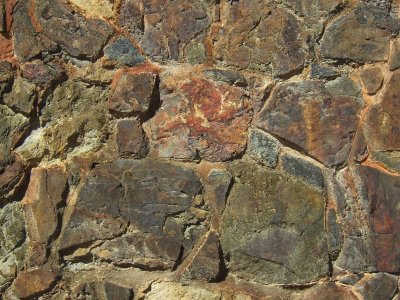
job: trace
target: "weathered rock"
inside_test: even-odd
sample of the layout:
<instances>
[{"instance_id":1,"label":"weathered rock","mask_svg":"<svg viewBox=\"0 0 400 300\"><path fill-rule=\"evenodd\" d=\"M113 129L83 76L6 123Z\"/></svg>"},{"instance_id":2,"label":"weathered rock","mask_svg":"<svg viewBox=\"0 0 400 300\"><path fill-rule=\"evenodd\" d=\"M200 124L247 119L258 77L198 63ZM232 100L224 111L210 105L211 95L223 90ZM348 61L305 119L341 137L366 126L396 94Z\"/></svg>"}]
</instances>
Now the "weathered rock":
<instances>
[{"instance_id":1,"label":"weathered rock","mask_svg":"<svg viewBox=\"0 0 400 300\"><path fill-rule=\"evenodd\" d=\"M113 17L114 16L113 7L113 2L111 2L107 0L70 0L70 2L82 9L85 13L85 16L89 17L100 18L109 19Z\"/></svg>"},{"instance_id":2,"label":"weathered rock","mask_svg":"<svg viewBox=\"0 0 400 300\"><path fill-rule=\"evenodd\" d=\"M268 70L272 70L275 75L283 75L300 69L303 65L307 52L305 43L307 36L301 23L291 14L285 10L272 4L265 4L265 1L259 0L252 0L250 1L240 1L235 5L226 5L221 17L224 21L216 39L215 48L215 59L226 65L263 71Z\"/></svg>"},{"instance_id":3,"label":"weathered rock","mask_svg":"<svg viewBox=\"0 0 400 300\"><path fill-rule=\"evenodd\" d=\"M58 274L54 271L42 269L37 269L35 270L20 272L14 282L14 287L16 296L22 299L38 295L43 292L49 289L53 283L57 280Z\"/></svg>"},{"instance_id":4,"label":"weathered rock","mask_svg":"<svg viewBox=\"0 0 400 300\"><path fill-rule=\"evenodd\" d=\"M284 173L277 172L244 162L232 163L232 171L237 179L230 192L221 227L220 239L223 252L229 259L228 267L231 273L241 278L258 282L287 284L302 283L316 280L327 275L328 271L328 252L323 225L324 213L324 200L323 193L310 187L306 184L291 178Z\"/></svg>"},{"instance_id":5,"label":"weathered rock","mask_svg":"<svg viewBox=\"0 0 400 300\"><path fill-rule=\"evenodd\" d=\"M134 295L134 294L131 288L127 287L111 282L105 282L104 285L104 289L105 299L108 300L132 300Z\"/></svg>"},{"instance_id":6,"label":"weathered rock","mask_svg":"<svg viewBox=\"0 0 400 300\"><path fill-rule=\"evenodd\" d=\"M311 66L310 73L310 77L319 79L321 78L328 79L337 77L341 74L335 70L329 67L324 66L316 63L312 63Z\"/></svg>"},{"instance_id":7,"label":"weathered rock","mask_svg":"<svg viewBox=\"0 0 400 300\"><path fill-rule=\"evenodd\" d=\"M12 160L12 161L9 165L0 168L0 204L13 196L17 193L19 188L24 180L26 168L25 164L17 157Z\"/></svg>"},{"instance_id":8,"label":"weathered rock","mask_svg":"<svg viewBox=\"0 0 400 300\"><path fill-rule=\"evenodd\" d=\"M31 82L36 83L34 84L49 85L58 82L63 78L64 78L65 74L62 68L58 65L53 63L45 64L41 61L35 61L33 62L24 64L22 67L22 76Z\"/></svg>"},{"instance_id":9,"label":"weathered rock","mask_svg":"<svg viewBox=\"0 0 400 300\"><path fill-rule=\"evenodd\" d=\"M241 89L221 83L216 83L197 77L192 77L186 82L181 82L179 77L170 76L166 74L162 79L161 88L161 99L162 105L154 117L144 124L146 132L148 132L150 140L154 141L154 151L157 156L165 158L192 159L199 157L209 161L224 161L240 155L245 149L247 137L247 130L252 116L249 102Z\"/></svg>"},{"instance_id":10,"label":"weathered rock","mask_svg":"<svg viewBox=\"0 0 400 300\"><path fill-rule=\"evenodd\" d=\"M356 9L341 17L326 29L322 39L321 48L321 52L323 57L335 59L347 59L360 62L375 61L383 61L388 59L389 51L389 41L393 34L398 30L398 26L387 10L374 6L366 6L360 4Z\"/></svg>"},{"instance_id":11,"label":"weathered rock","mask_svg":"<svg viewBox=\"0 0 400 300\"><path fill-rule=\"evenodd\" d=\"M304 82L285 83L274 90L272 97L259 114L255 121L255 125L260 128L268 131L300 147L318 160L329 166L341 164L346 161L350 153L352 140L358 125L359 120L359 116L362 106L361 100L357 98L344 95L340 95L341 91L334 89L337 94L331 94L327 91L322 83L315 81L302 81Z\"/></svg>"},{"instance_id":12,"label":"weathered rock","mask_svg":"<svg viewBox=\"0 0 400 300\"><path fill-rule=\"evenodd\" d=\"M387 169L393 172L400 173L400 152L398 151L389 151L385 152L379 151L373 151L370 156L370 160L384 166Z\"/></svg>"},{"instance_id":13,"label":"weathered rock","mask_svg":"<svg viewBox=\"0 0 400 300\"><path fill-rule=\"evenodd\" d=\"M62 1L47 1L37 0L34 5L35 13L38 24L45 35L54 42L61 46L64 51L73 57L94 60L98 57L103 47L114 30L105 21L98 19L86 19Z\"/></svg>"},{"instance_id":14,"label":"weathered rock","mask_svg":"<svg viewBox=\"0 0 400 300\"><path fill-rule=\"evenodd\" d=\"M4 1L0 1L0 33L4 33L6 29L5 24L6 13L5 10L5 5Z\"/></svg>"},{"instance_id":15,"label":"weathered rock","mask_svg":"<svg viewBox=\"0 0 400 300\"><path fill-rule=\"evenodd\" d=\"M144 132L138 120L132 119L122 119L117 122L116 129L116 136L117 144L119 152L122 156L126 156L143 157L147 154L148 150L148 142Z\"/></svg>"},{"instance_id":16,"label":"weathered rock","mask_svg":"<svg viewBox=\"0 0 400 300\"><path fill-rule=\"evenodd\" d=\"M290 298L296 300L304 299L311 300L325 299L328 300L335 300L339 299L344 300L354 300L358 299L354 293L349 289L342 286L337 285L331 282L327 282L329 283L324 283L316 285L313 287L306 290L298 295Z\"/></svg>"},{"instance_id":17,"label":"weathered rock","mask_svg":"<svg viewBox=\"0 0 400 300\"><path fill-rule=\"evenodd\" d=\"M366 3L366 4L375 6L389 10L391 6L392 2L392 0L362 0L362 2Z\"/></svg>"},{"instance_id":18,"label":"weathered rock","mask_svg":"<svg viewBox=\"0 0 400 300\"><path fill-rule=\"evenodd\" d=\"M336 260L339 254L342 249L343 243L343 233L340 224L338 223L336 211L331 208L327 210L326 217L326 224L328 235L328 246L330 254L330 258L333 260Z\"/></svg>"},{"instance_id":19,"label":"weathered rock","mask_svg":"<svg viewBox=\"0 0 400 300\"><path fill-rule=\"evenodd\" d=\"M400 68L400 40L398 39L397 39L393 41L391 45L391 49L388 63L389 67L390 70L393 71L399 68Z\"/></svg>"},{"instance_id":20,"label":"weathered rock","mask_svg":"<svg viewBox=\"0 0 400 300\"><path fill-rule=\"evenodd\" d=\"M9 91L12 85L14 73L12 64L6 61L0 61L0 95L1 97L4 93Z\"/></svg>"},{"instance_id":21,"label":"weathered rock","mask_svg":"<svg viewBox=\"0 0 400 300\"><path fill-rule=\"evenodd\" d=\"M347 76L343 75L336 79L328 82L325 85L326 90L333 95L338 96L360 97L361 91L360 87L352 80Z\"/></svg>"},{"instance_id":22,"label":"weathered rock","mask_svg":"<svg viewBox=\"0 0 400 300\"><path fill-rule=\"evenodd\" d=\"M120 113L132 113L142 115L146 114L152 105L158 101L157 96L158 92L157 79L157 75L151 72L140 72L136 73L134 68L130 71L123 70L117 73L116 74L113 81L111 93L108 102L109 109Z\"/></svg>"},{"instance_id":23,"label":"weathered rock","mask_svg":"<svg viewBox=\"0 0 400 300\"><path fill-rule=\"evenodd\" d=\"M381 88L383 81L383 75L381 71L378 67L372 67L366 69L360 74L360 78L362 83L368 94L374 94Z\"/></svg>"},{"instance_id":24,"label":"weathered rock","mask_svg":"<svg viewBox=\"0 0 400 300\"><path fill-rule=\"evenodd\" d=\"M398 279L396 276L384 273L377 273L373 274L366 274L355 286L355 288L360 295L361 295L363 299L367 300L382 299L392 299L397 289Z\"/></svg>"},{"instance_id":25,"label":"weathered rock","mask_svg":"<svg viewBox=\"0 0 400 300\"><path fill-rule=\"evenodd\" d=\"M104 53L107 58L113 61L115 61L117 66L127 66L132 67L141 64L145 61L143 57L138 51L138 50L132 43L129 39L125 37L121 37L115 41L111 44L104 48Z\"/></svg>"},{"instance_id":26,"label":"weathered rock","mask_svg":"<svg viewBox=\"0 0 400 300\"><path fill-rule=\"evenodd\" d=\"M273 137L265 132L257 129L252 129L250 133L248 146L248 150L250 154L255 158L260 161L267 166L274 168L277 164L279 151L280 151L280 145L278 141Z\"/></svg>"},{"instance_id":27,"label":"weathered rock","mask_svg":"<svg viewBox=\"0 0 400 300\"><path fill-rule=\"evenodd\" d=\"M243 87L247 86L247 82L245 77L241 74L238 72L230 70L216 69L206 69L205 71L204 69L204 74L209 78L215 81L219 81L224 82L229 84Z\"/></svg>"},{"instance_id":28,"label":"weathered rock","mask_svg":"<svg viewBox=\"0 0 400 300\"><path fill-rule=\"evenodd\" d=\"M199 286L183 286L179 283L169 282L161 282L159 283L155 283L151 285L151 290L146 295L144 299L146 300L167 299L180 299L184 300L197 299L218 300L221 299L221 292L217 290L210 290L206 288Z\"/></svg>"},{"instance_id":29,"label":"weathered rock","mask_svg":"<svg viewBox=\"0 0 400 300\"><path fill-rule=\"evenodd\" d=\"M34 85L30 83L26 80L18 76L14 81L11 92L5 95L3 99L5 104L15 111L28 115L31 113L34 107L34 102L36 98L36 90Z\"/></svg>"}]
</instances>

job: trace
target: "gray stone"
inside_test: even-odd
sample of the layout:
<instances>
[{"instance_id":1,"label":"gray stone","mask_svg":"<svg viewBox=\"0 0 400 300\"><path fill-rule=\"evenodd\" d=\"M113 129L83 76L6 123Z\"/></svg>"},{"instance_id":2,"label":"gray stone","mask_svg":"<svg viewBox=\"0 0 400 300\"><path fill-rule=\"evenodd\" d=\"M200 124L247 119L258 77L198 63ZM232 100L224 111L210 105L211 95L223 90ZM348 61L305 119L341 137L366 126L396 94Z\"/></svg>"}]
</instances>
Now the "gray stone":
<instances>
[{"instance_id":1,"label":"gray stone","mask_svg":"<svg viewBox=\"0 0 400 300\"><path fill-rule=\"evenodd\" d=\"M277 166L278 156L280 149L280 145L278 141L273 137L265 132L257 129L253 129L250 133L248 146L248 150L250 154L258 160L259 160L265 165L273 168Z\"/></svg>"},{"instance_id":2,"label":"gray stone","mask_svg":"<svg viewBox=\"0 0 400 300\"><path fill-rule=\"evenodd\" d=\"M106 300L132 300L134 295L134 294L131 288L127 287L111 282L105 282L104 285L104 291Z\"/></svg>"},{"instance_id":3,"label":"gray stone","mask_svg":"<svg viewBox=\"0 0 400 300\"><path fill-rule=\"evenodd\" d=\"M329 67L324 66L316 63L312 63L311 65L310 76L312 78L318 78L328 79L337 77L341 74L340 73L333 69Z\"/></svg>"},{"instance_id":4,"label":"gray stone","mask_svg":"<svg viewBox=\"0 0 400 300\"><path fill-rule=\"evenodd\" d=\"M360 95L361 90L359 86L347 76L342 76L330 82L328 82L325 86L327 91L332 94L335 95L342 96L359 97Z\"/></svg>"},{"instance_id":5,"label":"gray stone","mask_svg":"<svg viewBox=\"0 0 400 300\"><path fill-rule=\"evenodd\" d=\"M29 115L32 111L34 107L34 102L36 98L36 92L35 85L31 84L26 80L18 76L14 81L12 91L4 96L4 103L10 107L10 108L26 115Z\"/></svg>"},{"instance_id":6,"label":"gray stone","mask_svg":"<svg viewBox=\"0 0 400 300\"><path fill-rule=\"evenodd\" d=\"M105 56L109 59L117 62L117 66L128 66L132 67L141 64L145 61L143 57L129 39L125 37L121 37L115 41L111 44L104 48L104 52Z\"/></svg>"},{"instance_id":7,"label":"gray stone","mask_svg":"<svg viewBox=\"0 0 400 300\"><path fill-rule=\"evenodd\" d=\"M232 85L235 85L243 87L247 86L247 82L245 77L241 74L238 72L230 70L216 69L207 69L203 71L205 75L209 78L214 80L215 81L220 81L225 82Z\"/></svg>"},{"instance_id":8,"label":"gray stone","mask_svg":"<svg viewBox=\"0 0 400 300\"><path fill-rule=\"evenodd\" d=\"M392 42L389 60L388 62L389 68L392 72L393 71L397 69L400 68L400 40L398 39L397 39Z\"/></svg>"},{"instance_id":9,"label":"gray stone","mask_svg":"<svg viewBox=\"0 0 400 300\"><path fill-rule=\"evenodd\" d=\"M385 299L392 299L396 292L398 288L398 277L390 274L384 273L377 273L373 274L367 274L354 286L357 291L361 294L362 298L366 300Z\"/></svg>"}]
</instances>

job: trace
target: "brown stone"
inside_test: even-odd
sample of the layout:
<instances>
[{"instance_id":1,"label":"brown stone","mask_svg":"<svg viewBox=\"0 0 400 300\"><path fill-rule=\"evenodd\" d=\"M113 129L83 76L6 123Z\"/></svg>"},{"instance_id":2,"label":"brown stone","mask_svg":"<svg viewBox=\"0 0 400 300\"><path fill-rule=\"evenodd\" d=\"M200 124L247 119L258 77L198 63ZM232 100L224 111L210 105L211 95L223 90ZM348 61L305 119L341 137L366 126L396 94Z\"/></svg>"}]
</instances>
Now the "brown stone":
<instances>
[{"instance_id":1,"label":"brown stone","mask_svg":"<svg viewBox=\"0 0 400 300\"><path fill-rule=\"evenodd\" d=\"M318 300L322 299L327 300L354 300L358 299L354 293L349 289L331 282L326 283L318 284L311 288L307 289L303 292L291 298L291 299L296 300L306 299L309 300Z\"/></svg>"},{"instance_id":2,"label":"brown stone","mask_svg":"<svg viewBox=\"0 0 400 300\"><path fill-rule=\"evenodd\" d=\"M366 274L361 280L356 283L355 288L362 297L362 299L368 300L383 299L393 299L394 294L398 288L398 277L390 274L382 273L376 273L374 274Z\"/></svg>"},{"instance_id":3,"label":"brown stone","mask_svg":"<svg viewBox=\"0 0 400 300\"><path fill-rule=\"evenodd\" d=\"M131 119L125 119L121 120L118 120L116 127L116 137L119 154L123 156L144 157L148 151L147 138L140 124L139 120Z\"/></svg>"},{"instance_id":4,"label":"brown stone","mask_svg":"<svg viewBox=\"0 0 400 300\"><path fill-rule=\"evenodd\" d=\"M105 299L108 300L132 300L134 295L132 289L128 287L122 286L122 285L107 281L107 282L104 283L104 287Z\"/></svg>"},{"instance_id":5,"label":"brown stone","mask_svg":"<svg viewBox=\"0 0 400 300\"><path fill-rule=\"evenodd\" d=\"M25 174L25 165L20 159L16 158L12 163L8 165L1 171L0 176L0 203L1 201L10 197L17 191L15 189L19 186Z\"/></svg>"},{"instance_id":6,"label":"brown stone","mask_svg":"<svg viewBox=\"0 0 400 300\"><path fill-rule=\"evenodd\" d=\"M399 68L400 68L400 40L398 39L397 39L393 41L391 45L391 49L388 63L389 67L390 70L393 71Z\"/></svg>"},{"instance_id":7,"label":"brown stone","mask_svg":"<svg viewBox=\"0 0 400 300\"><path fill-rule=\"evenodd\" d=\"M37 269L35 270L20 272L14 282L14 287L16 296L22 299L30 297L35 296L49 289L53 283L57 280L58 274L53 271L42 269Z\"/></svg>"},{"instance_id":8,"label":"brown stone","mask_svg":"<svg viewBox=\"0 0 400 300\"><path fill-rule=\"evenodd\" d=\"M32 82L36 84L50 85L58 81L64 77L64 72L60 66L52 63L48 64L44 64L43 62L39 61L34 61L36 62L27 63L22 66L22 73L23 77Z\"/></svg>"},{"instance_id":9,"label":"brown stone","mask_svg":"<svg viewBox=\"0 0 400 300\"><path fill-rule=\"evenodd\" d=\"M383 75L381 71L378 67L374 67L370 68L364 69L360 76L361 81L368 94L376 94L381 87L383 82Z\"/></svg>"}]
</instances>

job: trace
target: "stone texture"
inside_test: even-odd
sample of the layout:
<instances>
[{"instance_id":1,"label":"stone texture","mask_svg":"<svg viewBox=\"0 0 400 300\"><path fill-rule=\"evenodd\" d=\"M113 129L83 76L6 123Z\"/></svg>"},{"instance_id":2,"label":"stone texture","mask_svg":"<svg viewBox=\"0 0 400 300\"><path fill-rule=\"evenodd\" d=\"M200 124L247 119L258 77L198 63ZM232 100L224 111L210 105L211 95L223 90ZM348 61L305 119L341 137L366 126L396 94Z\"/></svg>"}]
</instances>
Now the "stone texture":
<instances>
[{"instance_id":1,"label":"stone texture","mask_svg":"<svg viewBox=\"0 0 400 300\"><path fill-rule=\"evenodd\" d=\"M357 128L362 104L360 99L341 94L349 92L331 88L325 89L323 84L317 81L301 81L303 82L285 83L275 89L271 98L260 112L255 122L256 126L272 133L300 147L318 160L329 166L341 164L346 161L350 153L352 138ZM331 94L329 89L336 93Z\"/></svg>"},{"instance_id":2,"label":"stone texture","mask_svg":"<svg viewBox=\"0 0 400 300\"><path fill-rule=\"evenodd\" d=\"M22 66L22 73L23 77L33 83L41 85L51 85L58 82L64 78L65 74L63 70L60 65L52 63L45 64L41 61L36 61L27 63Z\"/></svg>"},{"instance_id":3,"label":"stone texture","mask_svg":"<svg viewBox=\"0 0 400 300\"><path fill-rule=\"evenodd\" d=\"M154 141L154 151L157 156L165 158L189 159L200 158L210 161L224 161L239 155L245 150L247 135L247 130L251 117L250 105L243 92L238 88L192 76L188 82L180 82L179 77L170 76L166 74L161 80L161 93L160 97L162 105L154 117L145 123L145 129L149 134L150 140Z\"/></svg>"},{"instance_id":4,"label":"stone texture","mask_svg":"<svg viewBox=\"0 0 400 300\"><path fill-rule=\"evenodd\" d=\"M373 151L370 156L371 161L375 162L380 165L382 165L388 170L396 173L400 173L400 152L398 151Z\"/></svg>"},{"instance_id":5,"label":"stone texture","mask_svg":"<svg viewBox=\"0 0 400 300\"><path fill-rule=\"evenodd\" d=\"M57 273L53 271L42 269L37 269L35 270L20 272L14 282L14 287L16 296L22 299L30 297L35 296L49 289L54 282L56 281L57 277Z\"/></svg>"},{"instance_id":6,"label":"stone texture","mask_svg":"<svg viewBox=\"0 0 400 300\"><path fill-rule=\"evenodd\" d=\"M121 155L124 156L144 157L148 151L148 142L144 132L138 120L132 119L122 119L117 122L116 129L116 135L118 150Z\"/></svg>"},{"instance_id":7,"label":"stone texture","mask_svg":"<svg viewBox=\"0 0 400 300\"><path fill-rule=\"evenodd\" d=\"M279 151L280 151L280 145L278 141L270 135L262 131L257 129L253 129L250 133L249 139L248 150L251 155L261 162L267 166L274 168L277 164Z\"/></svg>"},{"instance_id":8,"label":"stone texture","mask_svg":"<svg viewBox=\"0 0 400 300\"><path fill-rule=\"evenodd\" d=\"M132 67L141 64L145 61L143 57L129 39L125 37L121 37L115 41L111 44L104 48L104 53L107 58L113 61L117 61L116 66L127 66Z\"/></svg>"},{"instance_id":9,"label":"stone texture","mask_svg":"<svg viewBox=\"0 0 400 300\"><path fill-rule=\"evenodd\" d=\"M104 285L105 300L132 300L134 295L134 294L131 288L126 287L110 282L105 282Z\"/></svg>"},{"instance_id":10,"label":"stone texture","mask_svg":"<svg viewBox=\"0 0 400 300\"><path fill-rule=\"evenodd\" d=\"M204 74L209 78L215 81L219 81L234 85L245 87L247 86L247 82L245 77L241 74L237 72L231 70L215 69L206 69L205 71L204 69Z\"/></svg>"},{"instance_id":11,"label":"stone texture","mask_svg":"<svg viewBox=\"0 0 400 300\"><path fill-rule=\"evenodd\" d=\"M18 76L14 81L12 88L12 91L4 96L4 103L12 109L25 115L29 115L32 111L34 107L34 102L36 99L36 92L35 85L31 84L26 80Z\"/></svg>"},{"instance_id":12,"label":"stone texture","mask_svg":"<svg viewBox=\"0 0 400 300\"><path fill-rule=\"evenodd\" d=\"M4 93L9 91L12 85L14 74L13 69L14 69L12 64L6 61L0 61L0 95L3 95Z\"/></svg>"},{"instance_id":13,"label":"stone texture","mask_svg":"<svg viewBox=\"0 0 400 300\"><path fill-rule=\"evenodd\" d=\"M311 78L315 78L319 79L321 78L328 79L337 77L341 74L335 70L329 67L321 65L316 63L312 63L311 65L310 76Z\"/></svg>"},{"instance_id":14,"label":"stone texture","mask_svg":"<svg viewBox=\"0 0 400 300\"><path fill-rule=\"evenodd\" d=\"M371 67L373 68L368 68L362 71L361 75L360 73L360 78L362 83L368 94L374 94L381 88L383 81L383 75L381 71L378 67Z\"/></svg>"},{"instance_id":15,"label":"stone texture","mask_svg":"<svg viewBox=\"0 0 400 300\"><path fill-rule=\"evenodd\" d=\"M355 286L355 288L361 295L365 300L382 299L392 299L397 289L398 278L392 275L384 273L377 273L375 274L368 274L363 277Z\"/></svg>"},{"instance_id":16,"label":"stone texture","mask_svg":"<svg viewBox=\"0 0 400 300\"><path fill-rule=\"evenodd\" d=\"M229 258L228 267L231 273L241 278L262 283L299 284L304 282L317 280L328 273L328 267L327 248L323 226L324 202L323 194L304 183L290 178L284 173L276 172L256 165L242 162L232 164L232 171L237 179L230 192L221 227L221 244L224 255Z\"/></svg>"},{"instance_id":17,"label":"stone texture","mask_svg":"<svg viewBox=\"0 0 400 300\"><path fill-rule=\"evenodd\" d=\"M316 299L337 300L339 299L344 300L353 300L358 299L354 293L350 290L344 287L336 285L333 283L329 282L320 284L308 289L303 293L297 296L291 298L298 300L303 299L318 300Z\"/></svg>"},{"instance_id":18,"label":"stone texture","mask_svg":"<svg viewBox=\"0 0 400 300\"><path fill-rule=\"evenodd\" d=\"M400 68L400 40L397 39L393 41L391 45L391 49L388 63L389 67L390 70L393 71L399 68Z\"/></svg>"},{"instance_id":19,"label":"stone texture","mask_svg":"<svg viewBox=\"0 0 400 300\"><path fill-rule=\"evenodd\" d=\"M0 174L0 204L5 202L16 194L23 183L26 169L26 165L21 161L19 157L17 157L12 159L9 164L5 166L0 168L1 169Z\"/></svg>"},{"instance_id":20,"label":"stone texture","mask_svg":"<svg viewBox=\"0 0 400 300\"><path fill-rule=\"evenodd\" d=\"M379 7L367 6L360 4L357 8L336 20L333 24L328 27L324 33L321 45L321 53L323 57L335 59L352 60L360 62L375 61L383 61L388 59L389 53L389 41L392 36L398 29L398 24L393 20L388 11Z\"/></svg>"},{"instance_id":21,"label":"stone texture","mask_svg":"<svg viewBox=\"0 0 400 300\"><path fill-rule=\"evenodd\" d=\"M241 68L264 71L268 70L277 75L284 75L302 68L307 55L307 48L306 43L307 35L302 24L291 14L287 11L270 3L265 4L265 1L257 0L250 1L240 1L235 5L226 5L221 17L224 21L220 30L216 38L215 49L215 59L222 64Z\"/></svg>"}]
</instances>

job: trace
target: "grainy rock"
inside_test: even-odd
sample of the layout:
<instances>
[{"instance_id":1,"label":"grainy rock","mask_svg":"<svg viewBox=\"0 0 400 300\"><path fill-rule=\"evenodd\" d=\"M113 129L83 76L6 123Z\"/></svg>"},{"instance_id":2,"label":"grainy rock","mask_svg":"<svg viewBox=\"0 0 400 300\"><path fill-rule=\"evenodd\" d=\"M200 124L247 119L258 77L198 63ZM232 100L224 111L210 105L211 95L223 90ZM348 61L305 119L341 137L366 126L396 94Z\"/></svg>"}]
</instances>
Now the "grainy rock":
<instances>
[{"instance_id":1,"label":"grainy rock","mask_svg":"<svg viewBox=\"0 0 400 300\"><path fill-rule=\"evenodd\" d=\"M20 272L14 282L14 287L16 296L22 299L30 297L35 296L49 289L56 280L58 275L56 272L50 270L40 269L35 270Z\"/></svg>"},{"instance_id":2,"label":"grainy rock","mask_svg":"<svg viewBox=\"0 0 400 300\"><path fill-rule=\"evenodd\" d=\"M375 94L381 88L383 81L383 75L381 71L378 67L371 67L373 68L368 68L364 70L363 71L360 75L360 79L368 94Z\"/></svg>"},{"instance_id":3,"label":"grainy rock","mask_svg":"<svg viewBox=\"0 0 400 300\"><path fill-rule=\"evenodd\" d=\"M41 61L35 61L33 62L27 63L22 66L22 73L23 77L32 82L36 84L45 85L50 85L54 83L59 82L66 75L62 68L58 65L53 63L45 64Z\"/></svg>"},{"instance_id":4,"label":"grainy rock","mask_svg":"<svg viewBox=\"0 0 400 300\"><path fill-rule=\"evenodd\" d=\"M14 81L12 88L12 91L4 96L4 103L14 110L23 114L28 115L31 113L34 107L34 102L36 98L36 90L34 85L30 83L26 80L18 76Z\"/></svg>"},{"instance_id":5,"label":"grainy rock","mask_svg":"<svg viewBox=\"0 0 400 300\"><path fill-rule=\"evenodd\" d=\"M147 138L138 120L132 119L122 119L117 122L116 129L116 134L117 144L119 152L122 156L144 157L148 151Z\"/></svg>"},{"instance_id":6,"label":"grainy rock","mask_svg":"<svg viewBox=\"0 0 400 300\"><path fill-rule=\"evenodd\" d=\"M309 289L305 290L305 292L291 298L300 300L301 299L317 300L319 299L334 300L338 299L349 300L354 300L358 299L354 293L351 290L333 283L329 282L330 283L325 283L319 284Z\"/></svg>"},{"instance_id":7,"label":"grainy rock","mask_svg":"<svg viewBox=\"0 0 400 300\"><path fill-rule=\"evenodd\" d=\"M389 69L392 71L396 70L396 69L400 68L400 40L398 39L397 39L393 41L391 45L391 49L388 63L389 65Z\"/></svg>"},{"instance_id":8,"label":"grainy rock","mask_svg":"<svg viewBox=\"0 0 400 300\"><path fill-rule=\"evenodd\" d=\"M318 79L323 78L328 79L337 77L341 74L335 70L329 67L324 66L316 63L312 63L311 65L310 76L312 78L316 78Z\"/></svg>"},{"instance_id":9,"label":"grainy rock","mask_svg":"<svg viewBox=\"0 0 400 300\"><path fill-rule=\"evenodd\" d=\"M109 59L117 62L117 66L127 66L132 67L144 63L144 59L137 49L127 37L121 37L106 47L105 46L104 52L105 56Z\"/></svg>"},{"instance_id":10,"label":"grainy rock","mask_svg":"<svg viewBox=\"0 0 400 300\"><path fill-rule=\"evenodd\" d=\"M129 300L133 299L134 294L131 288L127 287L111 282L105 282L104 285L104 291L106 300Z\"/></svg>"},{"instance_id":11,"label":"grainy rock","mask_svg":"<svg viewBox=\"0 0 400 300\"><path fill-rule=\"evenodd\" d=\"M366 274L355 286L355 288L361 295L365 300L384 299L390 299L394 296L397 289L398 280L397 276L392 275L384 273L377 273L373 274Z\"/></svg>"},{"instance_id":12,"label":"grainy rock","mask_svg":"<svg viewBox=\"0 0 400 300\"><path fill-rule=\"evenodd\" d=\"M267 133L257 129L253 129L250 133L249 139L248 150L251 155L260 161L267 166L274 168L277 164L279 151L280 151L280 145L278 141L273 137Z\"/></svg>"}]
</instances>

